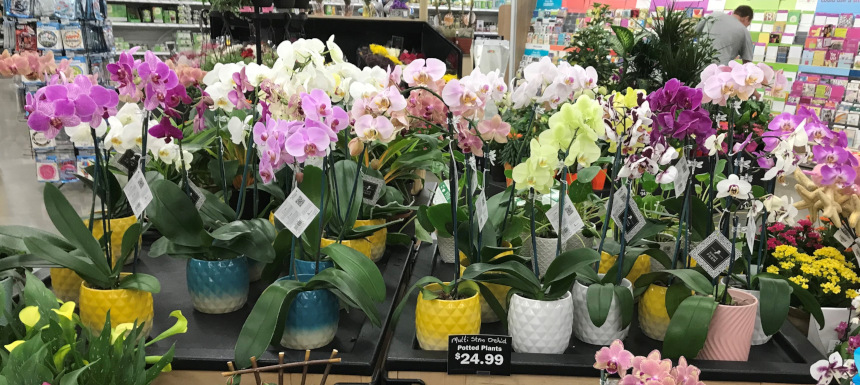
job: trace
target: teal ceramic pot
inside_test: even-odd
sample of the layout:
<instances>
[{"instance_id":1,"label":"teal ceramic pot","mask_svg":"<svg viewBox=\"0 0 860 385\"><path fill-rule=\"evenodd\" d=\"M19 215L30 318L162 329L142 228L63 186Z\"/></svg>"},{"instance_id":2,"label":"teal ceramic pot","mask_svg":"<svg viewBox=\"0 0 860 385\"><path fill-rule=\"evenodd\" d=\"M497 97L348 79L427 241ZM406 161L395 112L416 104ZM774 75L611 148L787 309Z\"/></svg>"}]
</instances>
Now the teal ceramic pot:
<instances>
[{"instance_id":1,"label":"teal ceramic pot","mask_svg":"<svg viewBox=\"0 0 860 385\"><path fill-rule=\"evenodd\" d=\"M299 293L292 302L287 315L286 323L281 341L281 345L287 348L301 350L320 348L330 343L334 338L338 328L339 316L339 302L337 297L329 291L323 289L303 292ZM306 282L312 278L315 274L298 274L299 281ZM291 279L291 277L285 277L281 279Z\"/></svg>"},{"instance_id":2,"label":"teal ceramic pot","mask_svg":"<svg viewBox=\"0 0 860 385\"><path fill-rule=\"evenodd\" d=\"M235 311L243 307L247 301L249 289L249 280L248 263L246 257L240 257L235 259L215 261L200 260L192 258L188 260L186 273L188 289L194 308L200 312L212 314L221 314Z\"/></svg>"},{"instance_id":3,"label":"teal ceramic pot","mask_svg":"<svg viewBox=\"0 0 860 385\"><path fill-rule=\"evenodd\" d=\"M257 261L252 259L248 259L248 263L249 281L251 282L255 282L261 279L263 271L267 264L262 262Z\"/></svg>"},{"instance_id":4,"label":"teal ceramic pot","mask_svg":"<svg viewBox=\"0 0 860 385\"><path fill-rule=\"evenodd\" d=\"M302 274L315 275L315 262L311 261L295 260L295 266L297 274L302 275ZM321 271L327 268L334 267L333 261L320 261L320 265L319 270Z\"/></svg>"}]
</instances>

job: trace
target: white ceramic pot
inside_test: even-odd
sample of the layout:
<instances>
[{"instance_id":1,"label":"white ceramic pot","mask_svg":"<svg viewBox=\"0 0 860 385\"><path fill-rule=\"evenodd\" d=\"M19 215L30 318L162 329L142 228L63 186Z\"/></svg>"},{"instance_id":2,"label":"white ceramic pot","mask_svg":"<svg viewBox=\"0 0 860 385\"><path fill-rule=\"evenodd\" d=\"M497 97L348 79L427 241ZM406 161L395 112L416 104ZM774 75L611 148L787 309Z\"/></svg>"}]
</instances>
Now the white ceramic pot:
<instances>
[{"instance_id":1,"label":"white ceramic pot","mask_svg":"<svg viewBox=\"0 0 860 385\"><path fill-rule=\"evenodd\" d=\"M573 332L577 339L586 343L594 345L608 345L617 339L623 340L627 336L629 329L629 325L622 329L622 325L621 312L617 298L613 299L606 321L602 326L598 327L593 324L588 312L587 301L587 287L576 281L571 290L573 300L574 312ZM623 279L621 285L626 288L632 291L632 285L629 280ZM604 274L598 274L602 278Z\"/></svg>"},{"instance_id":2,"label":"white ceramic pot","mask_svg":"<svg viewBox=\"0 0 860 385\"><path fill-rule=\"evenodd\" d=\"M561 354L567 349L572 331L573 322L573 302L569 291L562 298L552 301L541 301L524 298L518 294L512 296L508 313L508 327L513 340L513 347L516 352L523 353L534 353Z\"/></svg>"},{"instance_id":3,"label":"white ceramic pot","mask_svg":"<svg viewBox=\"0 0 860 385\"><path fill-rule=\"evenodd\" d=\"M841 322L848 322L849 318L849 310L845 308L822 307L825 323L823 329L819 330L819 323L810 315L808 334L808 340L823 354L827 354L834 350L839 341L837 334L835 330Z\"/></svg>"},{"instance_id":4,"label":"white ceramic pot","mask_svg":"<svg viewBox=\"0 0 860 385\"><path fill-rule=\"evenodd\" d=\"M437 236L437 249L441 258L444 263L454 263L458 254L458 253L454 248L454 238L446 238Z\"/></svg>"},{"instance_id":5,"label":"white ceramic pot","mask_svg":"<svg viewBox=\"0 0 860 385\"><path fill-rule=\"evenodd\" d=\"M751 344L754 346L761 345L767 343L773 337L765 335L761 322L761 312L760 307L757 307L755 326L752 336ZM760 290L750 290L736 289L749 294L755 297L757 301L760 301Z\"/></svg>"},{"instance_id":6,"label":"white ceramic pot","mask_svg":"<svg viewBox=\"0 0 860 385\"><path fill-rule=\"evenodd\" d=\"M540 271L541 278L549 266L554 260L556 256L557 242L557 238L548 238L536 237L536 243L538 254L538 264ZM572 236L562 247L561 252L582 248L591 247L593 243L593 238L584 237L581 232ZM530 234L525 234L522 248L520 250L521 255L530 259L533 258L533 247Z\"/></svg>"}]
</instances>

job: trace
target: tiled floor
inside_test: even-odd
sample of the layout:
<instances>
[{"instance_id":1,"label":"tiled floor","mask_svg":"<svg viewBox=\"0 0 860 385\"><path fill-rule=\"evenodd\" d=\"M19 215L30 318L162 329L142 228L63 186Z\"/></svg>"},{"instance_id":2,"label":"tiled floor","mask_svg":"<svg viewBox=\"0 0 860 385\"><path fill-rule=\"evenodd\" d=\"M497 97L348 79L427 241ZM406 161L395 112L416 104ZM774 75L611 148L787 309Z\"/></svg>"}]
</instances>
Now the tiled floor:
<instances>
[{"instance_id":1,"label":"tiled floor","mask_svg":"<svg viewBox=\"0 0 860 385\"><path fill-rule=\"evenodd\" d=\"M19 120L14 85L11 80L3 79L0 82L0 140L0 225L22 225L38 227L50 231L55 231L42 202L43 183L36 181L35 161L31 154L26 122ZM79 213L88 212L91 201L91 192L79 183L65 184L61 189Z\"/></svg>"}]
</instances>

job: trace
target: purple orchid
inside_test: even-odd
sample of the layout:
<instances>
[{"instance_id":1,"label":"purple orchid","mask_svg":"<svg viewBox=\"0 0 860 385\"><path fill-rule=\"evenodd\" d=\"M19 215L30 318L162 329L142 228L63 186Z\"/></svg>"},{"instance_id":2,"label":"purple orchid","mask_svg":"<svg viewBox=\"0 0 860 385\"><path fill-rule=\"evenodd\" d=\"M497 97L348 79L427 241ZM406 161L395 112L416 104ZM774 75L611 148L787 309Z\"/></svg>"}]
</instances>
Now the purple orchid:
<instances>
[{"instance_id":1,"label":"purple orchid","mask_svg":"<svg viewBox=\"0 0 860 385\"><path fill-rule=\"evenodd\" d=\"M180 84L175 87L171 88L166 94L165 103L168 108L175 108L181 104L190 104L194 101L188 96L187 92L186 87Z\"/></svg>"},{"instance_id":2,"label":"purple orchid","mask_svg":"<svg viewBox=\"0 0 860 385\"><path fill-rule=\"evenodd\" d=\"M830 166L825 165L821 169L822 178L821 183L825 185L833 184L840 188L852 184L856 177L856 172L853 168L846 164L840 164L842 165Z\"/></svg>"},{"instance_id":3,"label":"purple orchid","mask_svg":"<svg viewBox=\"0 0 860 385\"><path fill-rule=\"evenodd\" d=\"M836 147L828 145L823 145L821 146L816 146L812 149L814 157L813 158L816 163L823 164L833 167L846 161L849 157L853 158L845 148L841 147Z\"/></svg>"},{"instance_id":4,"label":"purple orchid","mask_svg":"<svg viewBox=\"0 0 860 385\"><path fill-rule=\"evenodd\" d=\"M330 141L329 135L324 128L317 126L309 126L306 124L291 134L285 143L287 152L294 157L300 162L304 162L307 157L318 156L322 156L326 155Z\"/></svg>"},{"instance_id":5,"label":"purple orchid","mask_svg":"<svg viewBox=\"0 0 860 385\"><path fill-rule=\"evenodd\" d=\"M181 130L175 126L169 117L165 115L160 120L158 124L149 128L148 133L154 137L159 138L163 138L166 143L170 143L172 139L183 139L183 134Z\"/></svg>"},{"instance_id":6,"label":"purple orchid","mask_svg":"<svg viewBox=\"0 0 860 385\"><path fill-rule=\"evenodd\" d=\"M787 113L783 113L776 116L768 125L768 130L774 131L784 135L788 135L792 132L803 122L804 118L800 116Z\"/></svg>"},{"instance_id":7,"label":"purple orchid","mask_svg":"<svg viewBox=\"0 0 860 385\"><path fill-rule=\"evenodd\" d=\"M244 94L235 89L229 91L228 96L228 100L235 105L237 109L242 109L246 110L252 108L250 102L246 99Z\"/></svg>"},{"instance_id":8,"label":"purple orchid","mask_svg":"<svg viewBox=\"0 0 860 385\"><path fill-rule=\"evenodd\" d=\"M118 84L117 88L120 94L132 98L136 98L138 90L134 80L134 69L138 66L138 62L133 59L133 55L140 47L135 47L121 53L117 62L108 64L107 69L110 74L110 79Z\"/></svg>"},{"instance_id":9,"label":"purple orchid","mask_svg":"<svg viewBox=\"0 0 860 385\"><path fill-rule=\"evenodd\" d=\"M199 102L195 105L195 116L193 122L193 129L195 133L205 131L205 119L204 114L206 109L214 103L211 97L205 91L201 90L201 98Z\"/></svg>"},{"instance_id":10,"label":"purple orchid","mask_svg":"<svg viewBox=\"0 0 860 385\"><path fill-rule=\"evenodd\" d=\"M349 126L350 121L348 113L340 107L336 106L332 108L332 115L327 121L330 125L332 130L336 133L338 133L344 129Z\"/></svg>"},{"instance_id":11,"label":"purple orchid","mask_svg":"<svg viewBox=\"0 0 860 385\"><path fill-rule=\"evenodd\" d=\"M178 77L174 71L170 69L168 65L162 61L151 51L145 52L145 60L137 66L137 72L142 81L142 85L151 85L156 90L163 93L179 84Z\"/></svg>"},{"instance_id":12,"label":"purple orchid","mask_svg":"<svg viewBox=\"0 0 860 385\"><path fill-rule=\"evenodd\" d=\"M306 117L318 121L322 121L332 116L333 112L331 101L327 94L323 90L315 89L308 93L301 93L301 105Z\"/></svg>"}]
</instances>

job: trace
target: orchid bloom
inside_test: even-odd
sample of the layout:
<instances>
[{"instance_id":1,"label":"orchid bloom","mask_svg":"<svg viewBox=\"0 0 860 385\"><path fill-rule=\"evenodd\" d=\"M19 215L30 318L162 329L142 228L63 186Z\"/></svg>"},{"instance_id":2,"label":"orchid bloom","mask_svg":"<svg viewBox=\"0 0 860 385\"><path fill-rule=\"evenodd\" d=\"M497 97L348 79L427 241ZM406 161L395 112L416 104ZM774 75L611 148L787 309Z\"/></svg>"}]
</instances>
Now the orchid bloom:
<instances>
[{"instance_id":1,"label":"orchid bloom","mask_svg":"<svg viewBox=\"0 0 860 385\"><path fill-rule=\"evenodd\" d=\"M396 132L394 127L390 120L382 116L374 117L370 115L365 115L356 119L354 126L355 131L358 138L363 141L366 142L377 140L384 143L387 143L394 139Z\"/></svg>"},{"instance_id":2,"label":"orchid bloom","mask_svg":"<svg viewBox=\"0 0 860 385\"><path fill-rule=\"evenodd\" d=\"M446 65L441 61L434 58L428 59L417 59L413 61L403 69L403 79L410 87L421 86L429 87L444 77L446 70Z\"/></svg>"},{"instance_id":3,"label":"orchid bloom","mask_svg":"<svg viewBox=\"0 0 860 385\"><path fill-rule=\"evenodd\" d=\"M722 148L723 141L726 137L726 133L723 133L719 135L711 135L705 142L705 147L708 151L708 156L713 156L723 149Z\"/></svg>"},{"instance_id":4,"label":"orchid bloom","mask_svg":"<svg viewBox=\"0 0 860 385\"><path fill-rule=\"evenodd\" d=\"M633 354L624 349L623 343L619 340L614 340L609 347L604 347L595 353L595 363L593 367L600 370L606 370L607 373L612 374L619 373L619 375L624 376L630 368L632 364Z\"/></svg>"},{"instance_id":5,"label":"orchid bloom","mask_svg":"<svg viewBox=\"0 0 860 385\"><path fill-rule=\"evenodd\" d=\"M750 183L740 179L737 175L731 173L728 178L718 182L717 187L718 192L715 198L721 198L730 196L736 199L744 200L749 198L751 187Z\"/></svg>"},{"instance_id":6,"label":"orchid bloom","mask_svg":"<svg viewBox=\"0 0 860 385\"><path fill-rule=\"evenodd\" d=\"M300 127L287 138L285 144L287 151L291 156L295 157L297 161L304 162L307 157L321 157L325 156L329 148L330 140L328 133L323 128L305 125Z\"/></svg>"},{"instance_id":7,"label":"orchid bloom","mask_svg":"<svg viewBox=\"0 0 860 385\"><path fill-rule=\"evenodd\" d=\"M511 128L510 124L501 120L501 115L496 115L491 119L482 121L478 124L477 129L482 139L489 141L494 141L498 143L507 143L507 136L510 132Z\"/></svg>"},{"instance_id":8,"label":"orchid bloom","mask_svg":"<svg viewBox=\"0 0 860 385\"><path fill-rule=\"evenodd\" d=\"M843 364L843 359L839 352L834 352L826 359L818 361L810 367L810 375L816 380L818 385L827 385L831 383L833 379L841 380L848 377L848 374L854 365L853 360L846 360Z\"/></svg>"}]
</instances>

